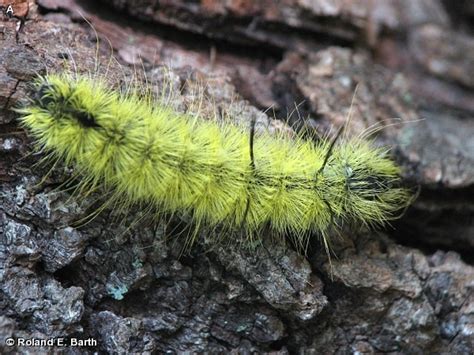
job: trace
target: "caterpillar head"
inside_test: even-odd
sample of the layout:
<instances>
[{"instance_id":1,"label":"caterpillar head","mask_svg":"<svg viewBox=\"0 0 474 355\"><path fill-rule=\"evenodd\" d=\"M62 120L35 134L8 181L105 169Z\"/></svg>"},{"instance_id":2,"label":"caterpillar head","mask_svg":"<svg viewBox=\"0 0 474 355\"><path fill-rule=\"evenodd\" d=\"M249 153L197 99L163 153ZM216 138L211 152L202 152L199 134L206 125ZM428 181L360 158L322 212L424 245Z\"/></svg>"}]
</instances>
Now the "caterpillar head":
<instances>
[{"instance_id":1,"label":"caterpillar head","mask_svg":"<svg viewBox=\"0 0 474 355\"><path fill-rule=\"evenodd\" d=\"M411 195L408 189L401 187L400 169L388 156L388 150L381 148L374 148L368 141L353 140L337 147L323 172L327 183L334 187L327 190L334 192L329 204L335 216L353 221L358 224L367 225L382 224L397 217L396 214L411 201Z\"/></svg>"}]
</instances>

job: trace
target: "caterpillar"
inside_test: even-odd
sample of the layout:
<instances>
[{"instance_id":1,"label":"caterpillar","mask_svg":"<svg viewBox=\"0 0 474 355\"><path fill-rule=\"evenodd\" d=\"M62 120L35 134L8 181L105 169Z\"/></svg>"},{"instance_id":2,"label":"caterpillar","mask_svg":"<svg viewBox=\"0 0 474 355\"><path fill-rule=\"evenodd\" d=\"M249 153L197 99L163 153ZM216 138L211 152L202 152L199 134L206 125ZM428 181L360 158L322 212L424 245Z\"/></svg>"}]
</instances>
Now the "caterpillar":
<instances>
[{"instance_id":1,"label":"caterpillar","mask_svg":"<svg viewBox=\"0 0 474 355\"><path fill-rule=\"evenodd\" d=\"M244 240L253 240L266 228L276 235L288 234L303 242L314 233L322 236L326 245L330 230L348 223L370 226L383 224L396 216L398 211L409 203L411 192L401 186L400 169L389 157L389 148L375 147L371 141L362 138L307 140L301 136L291 137L255 131L254 126L249 129L233 123L199 119L191 115L177 112L162 100L140 95L134 91L125 92L110 89L101 78L64 74L52 74L38 78L34 85L34 92L27 105L17 110L21 113L20 122L34 138L37 149L48 152L53 159L72 166L82 176L80 184L83 189L99 187L111 193L110 200L129 205L135 204L151 206L161 213L189 215L194 225L221 228L233 235L232 231L243 231Z\"/></svg>"}]
</instances>

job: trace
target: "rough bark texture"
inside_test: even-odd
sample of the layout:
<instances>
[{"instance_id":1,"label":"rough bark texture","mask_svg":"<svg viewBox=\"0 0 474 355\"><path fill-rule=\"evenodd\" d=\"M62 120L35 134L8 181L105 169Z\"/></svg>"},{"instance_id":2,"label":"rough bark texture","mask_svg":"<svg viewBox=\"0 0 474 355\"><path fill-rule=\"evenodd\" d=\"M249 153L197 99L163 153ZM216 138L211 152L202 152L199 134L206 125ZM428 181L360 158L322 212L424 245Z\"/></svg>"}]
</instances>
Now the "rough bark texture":
<instances>
[{"instance_id":1,"label":"rough bark texture","mask_svg":"<svg viewBox=\"0 0 474 355\"><path fill-rule=\"evenodd\" d=\"M0 25L0 337L0 353L24 353L52 351L45 347L7 346L5 339L67 337L98 340L95 346L54 349L66 353L107 353L200 351L246 353L254 352L295 353L420 353L471 354L474 347L474 154L473 9L468 0L452 3L433 0L365 1L288 0L284 1L104 1L99 8L91 2L43 0L31 2L27 18L4 18ZM276 116L287 118L296 127L324 132L344 124L356 86L357 92L350 129L355 135L376 123L395 123L378 132L378 142L391 144L409 183L422 188L418 200L393 227L381 232L348 231L334 241L332 265L316 237L305 257L267 237L264 245L251 251L234 246L209 247L204 231L189 254L181 255L183 239L170 237L170 228L152 221L136 227L137 214L132 211L126 217L107 210L87 225L77 227L74 223L94 201L71 200L68 193L55 190L67 177L63 169L55 169L45 181L40 181L50 167L34 166L41 156L30 154L32 141L17 127L13 108L27 98L29 82L38 74L74 67L78 70L93 70L96 58L96 38L77 10L91 22L101 38L107 38L123 66L112 63L108 70L111 83L132 75L142 58L151 85L161 87L160 63L171 66L171 85L183 93L174 99L177 109L186 110L192 105L198 85L206 81L206 95L236 119L246 122L256 117L259 125L273 129L289 129L259 111L271 106ZM106 64L111 54L103 41L97 58Z\"/></svg>"}]
</instances>

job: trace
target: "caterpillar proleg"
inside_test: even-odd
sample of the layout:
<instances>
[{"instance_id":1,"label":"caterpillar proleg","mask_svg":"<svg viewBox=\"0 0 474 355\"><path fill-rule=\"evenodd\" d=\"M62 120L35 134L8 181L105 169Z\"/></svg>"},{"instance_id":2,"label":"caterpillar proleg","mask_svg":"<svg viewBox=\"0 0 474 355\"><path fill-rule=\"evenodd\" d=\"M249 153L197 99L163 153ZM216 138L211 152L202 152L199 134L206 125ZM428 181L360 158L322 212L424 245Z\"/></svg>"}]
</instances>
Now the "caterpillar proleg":
<instances>
[{"instance_id":1,"label":"caterpillar proleg","mask_svg":"<svg viewBox=\"0 0 474 355\"><path fill-rule=\"evenodd\" d=\"M47 150L52 157L74 167L84 177L80 184L112 190L111 199L129 204L137 203L151 205L159 212L189 214L195 226L221 227L227 231L244 230L246 238L253 238L266 227L276 234L290 234L302 241L314 232L326 238L330 229L348 222L366 225L382 224L396 216L396 212L405 206L410 198L409 190L400 187L400 169L389 157L387 148L376 148L367 140L360 138L333 140L323 139L317 142L262 132L257 133L236 124L198 119L175 111L162 100L141 97L133 92L125 93L112 90L99 78L61 74L53 74L38 79L35 88L36 93L27 106L19 110L22 124L33 136L39 149Z\"/></svg>"}]
</instances>

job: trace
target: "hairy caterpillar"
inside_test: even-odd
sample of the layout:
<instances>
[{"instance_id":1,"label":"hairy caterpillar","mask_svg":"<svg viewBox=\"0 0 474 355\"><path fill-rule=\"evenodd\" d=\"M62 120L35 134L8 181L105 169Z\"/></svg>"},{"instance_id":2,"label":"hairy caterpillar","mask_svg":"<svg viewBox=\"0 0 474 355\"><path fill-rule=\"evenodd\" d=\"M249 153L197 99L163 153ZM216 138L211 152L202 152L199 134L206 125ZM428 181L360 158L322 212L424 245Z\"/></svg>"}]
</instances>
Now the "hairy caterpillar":
<instances>
[{"instance_id":1,"label":"hairy caterpillar","mask_svg":"<svg viewBox=\"0 0 474 355\"><path fill-rule=\"evenodd\" d=\"M396 212L406 205L410 198L410 192L400 186L399 167L388 158L388 149L374 148L368 140L354 138L340 142L324 139L316 143L299 137L293 138L255 132L234 124L203 120L176 112L162 101L132 93L123 93L112 90L101 79L61 74L39 78L35 86L36 93L27 106L19 110L22 124L35 138L38 148L48 151L52 157L74 167L83 177L81 183L82 187L100 187L113 192L110 199L128 204L136 203L150 205L160 212L189 214L196 226L220 227L232 231L244 231L245 238L252 239L266 226L278 234L287 233L302 241L313 232L319 233L326 242L329 229L347 221L365 225L381 224L394 217Z\"/></svg>"}]
</instances>

